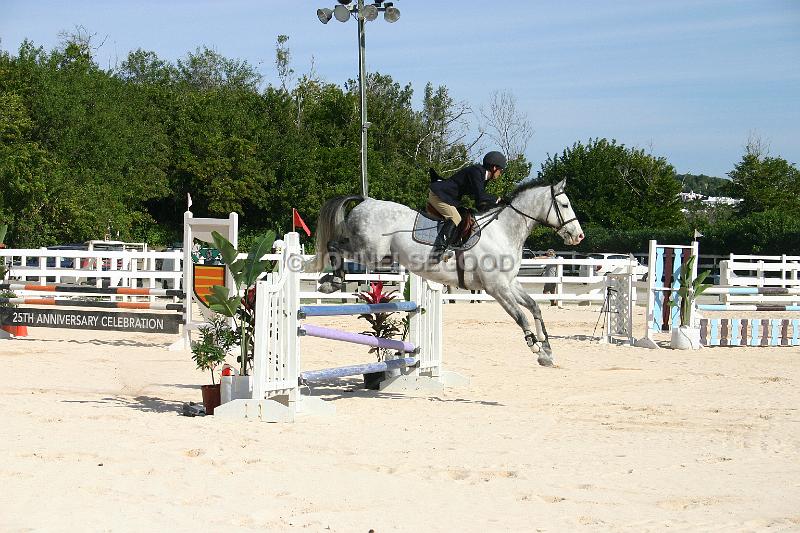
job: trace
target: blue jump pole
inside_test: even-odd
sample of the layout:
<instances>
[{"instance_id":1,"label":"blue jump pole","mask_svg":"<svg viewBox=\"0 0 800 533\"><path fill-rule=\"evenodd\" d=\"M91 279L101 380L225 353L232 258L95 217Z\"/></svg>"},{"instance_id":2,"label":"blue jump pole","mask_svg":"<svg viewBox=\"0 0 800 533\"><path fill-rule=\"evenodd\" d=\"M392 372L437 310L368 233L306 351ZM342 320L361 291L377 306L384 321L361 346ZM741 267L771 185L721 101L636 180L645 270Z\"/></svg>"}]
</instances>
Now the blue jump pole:
<instances>
[{"instance_id":1,"label":"blue jump pole","mask_svg":"<svg viewBox=\"0 0 800 533\"><path fill-rule=\"evenodd\" d=\"M301 382L312 382L329 380L336 378L397 369L409 366L416 364L416 359L412 357L395 359L380 362L370 363L303 372L299 373Z\"/></svg>"},{"instance_id":2,"label":"blue jump pole","mask_svg":"<svg viewBox=\"0 0 800 533\"><path fill-rule=\"evenodd\" d=\"M387 339L361 334L347 332L318 326L309 324L305 324L299 328L300 334L304 334L310 336L377 347L391 349L408 353L416 353L417 349L412 343L393 339Z\"/></svg>"},{"instance_id":3,"label":"blue jump pole","mask_svg":"<svg viewBox=\"0 0 800 533\"><path fill-rule=\"evenodd\" d=\"M313 316L328 316L398 312L413 312L418 310L417 303L412 301L401 301L399 302L393 302L374 304L353 304L331 305L308 305L300 306L298 316L300 319Z\"/></svg>"},{"instance_id":4,"label":"blue jump pole","mask_svg":"<svg viewBox=\"0 0 800 533\"><path fill-rule=\"evenodd\" d=\"M773 311L777 312L786 311L800 311L800 306L788 305L754 304L698 304L697 308L701 310L714 311L739 311L743 312L748 311Z\"/></svg>"}]
</instances>

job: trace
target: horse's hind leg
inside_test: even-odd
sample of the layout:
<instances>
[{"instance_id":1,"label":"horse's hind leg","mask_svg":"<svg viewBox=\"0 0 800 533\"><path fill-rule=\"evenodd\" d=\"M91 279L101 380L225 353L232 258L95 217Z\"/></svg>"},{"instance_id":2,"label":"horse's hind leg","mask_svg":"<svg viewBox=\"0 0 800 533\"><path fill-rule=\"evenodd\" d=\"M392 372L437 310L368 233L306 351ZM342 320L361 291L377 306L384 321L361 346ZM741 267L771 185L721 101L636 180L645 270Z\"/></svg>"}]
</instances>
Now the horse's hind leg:
<instances>
[{"instance_id":1,"label":"horse's hind leg","mask_svg":"<svg viewBox=\"0 0 800 533\"><path fill-rule=\"evenodd\" d=\"M552 351L548 336L539 305L534 299L529 296L519 282L513 282L511 289L518 303L528 309L533 316L537 332L538 338L541 342L542 350L538 355L538 362L544 366L553 366Z\"/></svg>"},{"instance_id":2,"label":"horse's hind leg","mask_svg":"<svg viewBox=\"0 0 800 533\"><path fill-rule=\"evenodd\" d=\"M539 364L545 366L552 366L552 358L544 352L542 344L537 339L536 335L532 332L528 320L519 304L519 300L514 290L510 287L506 287L499 289L486 290L515 321L523 331L525 340L532 353L536 354Z\"/></svg>"},{"instance_id":3,"label":"horse's hind leg","mask_svg":"<svg viewBox=\"0 0 800 533\"><path fill-rule=\"evenodd\" d=\"M339 241L329 241L327 245L327 250L329 255L329 259L332 269L332 273L324 275L320 278L319 291L327 294L335 292L341 289L345 280L343 244L347 244Z\"/></svg>"}]
</instances>

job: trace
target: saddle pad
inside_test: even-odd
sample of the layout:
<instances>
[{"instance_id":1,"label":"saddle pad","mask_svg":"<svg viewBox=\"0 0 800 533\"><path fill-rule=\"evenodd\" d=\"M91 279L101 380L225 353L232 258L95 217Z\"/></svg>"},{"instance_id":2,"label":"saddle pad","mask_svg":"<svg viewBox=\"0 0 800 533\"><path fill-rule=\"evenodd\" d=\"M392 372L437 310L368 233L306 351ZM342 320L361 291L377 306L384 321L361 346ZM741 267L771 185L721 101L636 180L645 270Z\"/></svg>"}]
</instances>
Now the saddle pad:
<instances>
[{"instance_id":1,"label":"saddle pad","mask_svg":"<svg viewBox=\"0 0 800 533\"><path fill-rule=\"evenodd\" d=\"M429 218L425 214L418 212L412 232L412 237L414 241L423 244L433 246L433 245L444 221L439 221ZM470 249L476 245L480 238L480 233L473 232L465 243L461 246L450 246L455 250L466 250Z\"/></svg>"}]
</instances>

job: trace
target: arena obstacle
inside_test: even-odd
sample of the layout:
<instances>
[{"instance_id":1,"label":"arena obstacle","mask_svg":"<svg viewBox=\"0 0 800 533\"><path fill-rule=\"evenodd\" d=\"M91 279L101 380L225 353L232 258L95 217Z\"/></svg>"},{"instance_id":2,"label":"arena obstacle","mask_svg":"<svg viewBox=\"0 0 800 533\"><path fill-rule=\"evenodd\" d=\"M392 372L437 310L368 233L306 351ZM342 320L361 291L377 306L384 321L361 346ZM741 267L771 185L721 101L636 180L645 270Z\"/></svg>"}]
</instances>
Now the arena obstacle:
<instances>
[{"instance_id":1,"label":"arena obstacle","mask_svg":"<svg viewBox=\"0 0 800 533\"><path fill-rule=\"evenodd\" d=\"M193 289L195 285L192 246L195 239L213 243L212 232L216 231L225 236L234 246L238 246L238 215L231 212L228 218L195 218L188 209L184 214L183 289L130 288L126 287L98 287L60 284L0 283L0 290L45 292L70 294L73 298L61 299L54 296L41 298L0 298L0 325L77 329L127 331L149 333L179 334L180 338L169 346L169 350L189 350L191 345L191 331L202 326L207 321L195 319L194 311L199 308L202 313L206 308ZM119 296L168 297L180 299L180 303L101 301L74 299L75 295L92 296ZM175 311L176 314L131 312L109 312L83 311L75 308L101 308L134 311ZM230 274L226 269L225 280L228 287L234 286ZM12 305L40 305L48 308L8 307ZM73 309L65 310L60 307L68 307Z\"/></svg>"},{"instance_id":2,"label":"arena obstacle","mask_svg":"<svg viewBox=\"0 0 800 533\"><path fill-rule=\"evenodd\" d=\"M799 305L780 305L773 303L734 304L730 303L702 304L695 302L692 311L691 323L700 329L700 344L704 346L797 346L800 333L800 319L774 318L707 318L699 315L699 311L720 312L800 312ZM662 245L650 240L647 287L647 325L645 337L635 341L636 346L658 348L652 334L656 332L668 332L680 325L678 309L669 303L676 300L681 266L693 256L698 256L698 244L694 241L690 246L674 245ZM705 290L703 294L723 297L735 295L755 295L769 297L800 295L800 288L770 287L713 286ZM611 300L610 314L627 318L632 316L631 306L623 298L621 302ZM697 278L697 262L693 266L692 279ZM634 300L633 285L630 299Z\"/></svg>"},{"instance_id":3,"label":"arena obstacle","mask_svg":"<svg viewBox=\"0 0 800 533\"><path fill-rule=\"evenodd\" d=\"M257 283L254 359L251 398L230 401L215 409L215 416L226 418L250 418L265 421L291 421L301 414L332 414L335 410L333 405L317 397L302 394L300 387L308 383L387 370L391 375L379 386L382 391L413 391L440 392L444 386L462 385L468 382L466 378L442 369L442 286L410 274L410 301L385 304L299 305L300 272L288 266L300 264L292 258L300 253L299 236L296 232L285 235L285 245L280 270ZM384 347L398 351L398 358L384 361L317 370L301 370L301 339L305 336L313 336L366 345ZM338 331L310 324L301 324L301 320L314 316L350 315L391 311L410 312L409 340L379 339L370 336Z\"/></svg>"},{"instance_id":4,"label":"arena obstacle","mask_svg":"<svg viewBox=\"0 0 800 533\"><path fill-rule=\"evenodd\" d=\"M736 318L732 319L722 318L703 318L699 320L700 326L700 342L704 346L800 346L800 319Z\"/></svg>"},{"instance_id":5,"label":"arena obstacle","mask_svg":"<svg viewBox=\"0 0 800 533\"><path fill-rule=\"evenodd\" d=\"M649 247L648 273L646 286L635 282L631 274L606 275L607 307L608 314L605 325L605 341L611 343L618 337L624 337L624 342L646 348L659 348L654 337L656 332L669 332L671 328L680 326L680 316L677 308L669 304L677 298L679 285L681 266L688 262L690 257L698 255L698 244L696 240L689 245L665 245L651 239ZM636 302L636 288L645 288L647 296L647 312L645 332L643 338L635 339L633 335L633 309ZM692 267L692 280L697 276L697 262Z\"/></svg>"},{"instance_id":6,"label":"arena obstacle","mask_svg":"<svg viewBox=\"0 0 800 533\"><path fill-rule=\"evenodd\" d=\"M52 296L39 298L23 297L0 297L0 324L7 326L19 326L74 329L121 331L151 333L177 334L183 321L184 304L145 302L102 301L79 299L57 299ZM86 286L25 284L13 283L0 283L0 290L18 290L57 293L79 294L83 296L103 295L167 296L183 298L183 293L177 290L134 288L102 288ZM132 310L174 311L172 314L156 313L110 312L88 311L76 308L94 308ZM65 307L70 309L61 309L30 307L15 307L20 305L36 305L52 307Z\"/></svg>"},{"instance_id":7,"label":"arena obstacle","mask_svg":"<svg viewBox=\"0 0 800 533\"><path fill-rule=\"evenodd\" d=\"M195 290L196 283L194 263L192 257L192 248L195 240L213 243L212 233L216 231L227 238L234 248L238 248L238 214L232 211L227 218L195 218L190 210L191 206L191 200L189 200L189 208L184 214L183 259L183 286L186 293L184 316L184 330L180 342L175 346L187 350L191 348L191 331L198 329L206 324L212 313L207 308ZM229 271L225 268L225 285L229 288L236 287ZM200 310L201 316L198 320L194 314L195 308Z\"/></svg>"}]
</instances>

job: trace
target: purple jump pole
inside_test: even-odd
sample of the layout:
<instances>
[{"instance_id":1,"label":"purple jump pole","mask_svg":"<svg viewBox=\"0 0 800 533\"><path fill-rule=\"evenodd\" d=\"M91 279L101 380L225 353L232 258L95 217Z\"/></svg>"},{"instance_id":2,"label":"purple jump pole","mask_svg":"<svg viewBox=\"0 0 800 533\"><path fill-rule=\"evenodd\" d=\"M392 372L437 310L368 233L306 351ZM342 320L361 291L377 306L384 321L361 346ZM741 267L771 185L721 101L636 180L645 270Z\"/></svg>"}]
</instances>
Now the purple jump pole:
<instances>
[{"instance_id":1,"label":"purple jump pole","mask_svg":"<svg viewBox=\"0 0 800 533\"><path fill-rule=\"evenodd\" d=\"M411 343L399 340L379 338L368 335L347 332L318 326L309 324L305 324L299 328L301 333L309 336L341 341L364 345L396 350L408 353L416 353L416 347Z\"/></svg>"}]
</instances>

